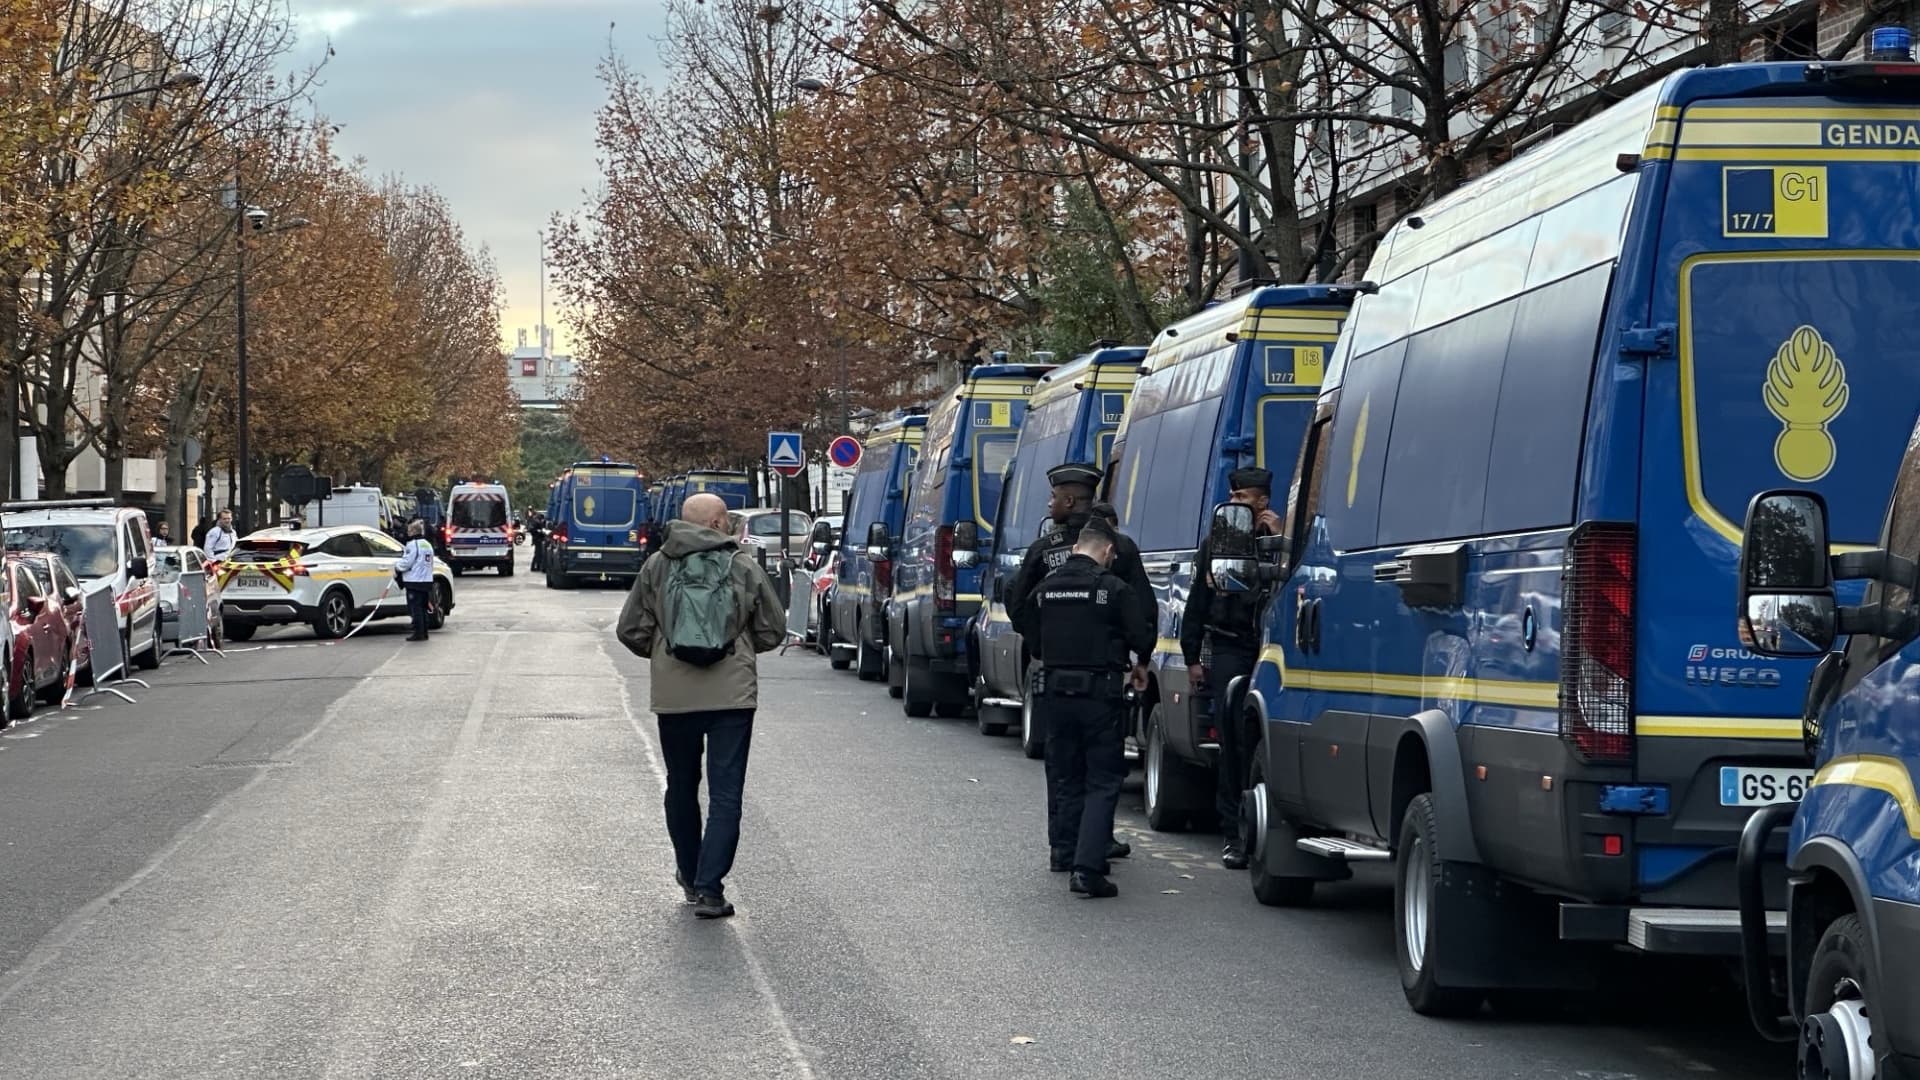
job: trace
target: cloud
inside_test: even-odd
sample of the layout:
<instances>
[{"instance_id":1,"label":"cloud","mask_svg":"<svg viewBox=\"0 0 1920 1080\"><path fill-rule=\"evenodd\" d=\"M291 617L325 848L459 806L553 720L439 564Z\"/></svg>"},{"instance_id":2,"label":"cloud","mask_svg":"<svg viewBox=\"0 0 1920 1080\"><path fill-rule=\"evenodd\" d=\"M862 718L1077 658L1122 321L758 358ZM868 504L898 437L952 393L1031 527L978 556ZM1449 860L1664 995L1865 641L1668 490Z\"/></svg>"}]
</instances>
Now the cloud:
<instances>
[{"instance_id":1,"label":"cloud","mask_svg":"<svg viewBox=\"0 0 1920 1080\"><path fill-rule=\"evenodd\" d=\"M296 15L296 23L302 36L317 34L326 38L335 38L362 19L364 14L359 10L347 8L325 8Z\"/></svg>"}]
</instances>

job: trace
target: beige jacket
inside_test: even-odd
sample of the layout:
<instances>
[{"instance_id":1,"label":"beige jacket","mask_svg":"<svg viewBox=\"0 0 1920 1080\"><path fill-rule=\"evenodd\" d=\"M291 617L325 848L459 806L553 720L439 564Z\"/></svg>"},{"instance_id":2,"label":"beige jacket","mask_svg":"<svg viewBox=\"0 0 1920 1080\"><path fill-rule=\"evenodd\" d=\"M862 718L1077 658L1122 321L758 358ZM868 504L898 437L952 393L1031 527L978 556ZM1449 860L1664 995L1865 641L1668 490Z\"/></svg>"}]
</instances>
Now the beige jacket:
<instances>
[{"instance_id":1,"label":"beige jacket","mask_svg":"<svg viewBox=\"0 0 1920 1080\"><path fill-rule=\"evenodd\" d=\"M786 617L772 584L753 558L739 550L732 537L685 521L670 522L662 549L642 567L617 623L617 637L633 653L651 660L651 705L654 713L664 715L701 711L757 708L757 653L770 651L785 642ZM735 605L735 652L706 669L677 660L666 650L663 622L666 577L672 561L696 552L724 549L733 551L732 576Z\"/></svg>"}]
</instances>

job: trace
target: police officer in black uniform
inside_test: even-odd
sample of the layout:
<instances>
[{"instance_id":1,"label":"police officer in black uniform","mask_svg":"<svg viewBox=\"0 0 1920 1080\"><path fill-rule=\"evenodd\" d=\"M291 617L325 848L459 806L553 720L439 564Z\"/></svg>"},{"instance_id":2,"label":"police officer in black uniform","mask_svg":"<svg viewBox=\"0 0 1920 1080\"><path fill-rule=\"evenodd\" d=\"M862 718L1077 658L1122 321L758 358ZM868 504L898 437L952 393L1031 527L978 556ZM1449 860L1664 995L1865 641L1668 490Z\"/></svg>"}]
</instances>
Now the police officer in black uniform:
<instances>
[{"instance_id":1,"label":"police officer in black uniform","mask_svg":"<svg viewBox=\"0 0 1920 1080\"><path fill-rule=\"evenodd\" d=\"M1101 518L1083 521L1070 556L1035 588L1025 603L1025 621L1038 627L1042 667L1035 685L1035 708L1047 721L1046 762L1058 794L1049 804L1049 841L1055 863L1070 862L1070 890L1095 899L1116 896L1119 890L1107 878L1115 808L1127 769L1122 744L1126 685L1130 673L1137 686L1145 678L1144 659L1151 654L1156 636L1127 584L1108 570L1117 549L1118 533Z\"/></svg>"},{"instance_id":2,"label":"police officer in black uniform","mask_svg":"<svg viewBox=\"0 0 1920 1080\"><path fill-rule=\"evenodd\" d=\"M1039 628L1023 618L1027 598L1050 571L1065 563L1075 545L1081 527L1094 506L1093 500L1102 475L1096 466L1071 461L1048 470L1051 493L1048 508L1052 525L1028 546L1020 566L1007 589L1005 606L1033 661L1028 680L1029 692L1043 658ZM1136 544L1115 528L1116 541L1110 571L1127 583L1148 627L1157 628L1158 618L1157 605ZM1058 784L1049 757L1046 765L1050 808L1054 803ZM1131 846L1115 839L1110 846L1109 859L1128 858ZM1051 866L1055 872L1069 871L1071 863L1056 850ZM1118 525L1108 505L1108 524Z\"/></svg>"},{"instance_id":3,"label":"police officer in black uniform","mask_svg":"<svg viewBox=\"0 0 1920 1080\"><path fill-rule=\"evenodd\" d=\"M1260 646L1259 618L1262 596L1252 593L1217 593L1207 575L1210 565L1209 546L1204 540L1199 548L1182 622L1181 647L1188 668L1190 694L1211 693L1220 748L1217 755L1216 806L1225 838L1221 862L1227 869L1245 869L1249 863L1240 836L1240 803L1250 748L1242 745L1243 725L1237 722L1240 697L1229 698L1234 679L1252 676ZM1261 468L1242 468L1229 474L1230 500L1254 508L1258 534L1277 534L1282 526L1278 516L1270 507L1272 472ZM1203 664L1203 654L1210 652L1211 664Z\"/></svg>"}]
</instances>

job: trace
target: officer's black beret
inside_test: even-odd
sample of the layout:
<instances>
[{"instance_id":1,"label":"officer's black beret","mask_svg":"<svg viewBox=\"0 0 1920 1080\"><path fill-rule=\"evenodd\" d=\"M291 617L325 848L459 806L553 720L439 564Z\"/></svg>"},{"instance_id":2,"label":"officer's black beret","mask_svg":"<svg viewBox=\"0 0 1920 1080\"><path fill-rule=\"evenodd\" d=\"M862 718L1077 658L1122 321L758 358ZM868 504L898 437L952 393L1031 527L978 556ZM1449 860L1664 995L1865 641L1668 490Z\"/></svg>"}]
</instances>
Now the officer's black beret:
<instances>
[{"instance_id":1,"label":"officer's black beret","mask_svg":"<svg viewBox=\"0 0 1920 1080\"><path fill-rule=\"evenodd\" d=\"M1088 518L1080 528L1080 536L1084 538L1090 535L1104 540L1110 544L1117 543L1118 536L1113 527L1104 519L1097 516Z\"/></svg>"},{"instance_id":2,"label":"officer's black beret","mask_svg":"<svg viewBox=\"0 0 1920 1080\"><path fill-rule=\"evenodd\" d=\"M1091 464L1069 462L1054 467L1048 471L1047 476L1051 485L1058 486L1069 484L1078 484L1097 488L1102 476L1101 469Z\"/></svg>"},{"instance_id":3,"label":"officer's black beret","mask_svg":"<svg viewBox=\"0 0 1920 1080\"><path fill-rule=\"evenodd\" d=\"M1233 470L1229 476L1229 490L1257 490L1271 492L1272 478L1271 471L1263 468L1254 467Z\"/></svg>"}]
</instances>

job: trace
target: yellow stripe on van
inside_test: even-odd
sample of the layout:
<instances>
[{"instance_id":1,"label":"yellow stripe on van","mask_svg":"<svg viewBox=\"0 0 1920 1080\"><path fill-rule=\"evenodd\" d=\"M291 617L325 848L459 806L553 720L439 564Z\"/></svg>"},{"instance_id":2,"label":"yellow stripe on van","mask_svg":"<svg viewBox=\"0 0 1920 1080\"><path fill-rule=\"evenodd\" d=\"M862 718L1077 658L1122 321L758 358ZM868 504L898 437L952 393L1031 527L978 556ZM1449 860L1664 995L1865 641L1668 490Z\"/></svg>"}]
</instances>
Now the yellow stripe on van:
<instances>
[{"instance_id":1,"label":"yellow stripe on van","mask_svg":"<svg viewBox=\"0 0 1920 1080\"><path fill-rule=\"evenodd\" d=\"M1683 144L1674 154L1679 161L1787 162L1799 164L1821 162L1883 163L1920 163L1920 149L1906 150L1879 148L1759 147L1687 146L1683 137Z\"/></svg>"},{"instance_id":2,"label":"yellow stripe on van","mask_svg":"<svg viewBox=\"0 0 1920 1080\"><path fill-rule=\"evenodd\" d=\"M1761 718L1642 715L1635 718L1635 731L1637 735L1649 737L1778 740L1799 740L1802 736L1801 720L1789 718Z\"/></svg>"},{"instance_id":3,"label":"yellow stripe on van","mask_svg":"<svg viewBox=\"0 0 1920 1080\"><path fill-rule=\"evenodd\" d=\"M1836 758L1817 771L1812 781L1812 786L1842 785L1868 788L1879 791L1891 797L1902 812L1908 834L1920 841L1920 802L1911 773L1902 761L1888 757L1873 755L1850 755Z\"/></svg>"},{"instance_id":4,"label":"yellow stripe on van","mask_svg":"<svg viewBox=\"0 0 1920 1080\"><path fill-rule=\"evenodd\" d=\"M1681 130L1678 144L1683 147L1817 147L1823 146L1821 125L1817 121L1795 122L1716 122L1711 119L1690 116Z\"/></svg>"}]
</instances>

